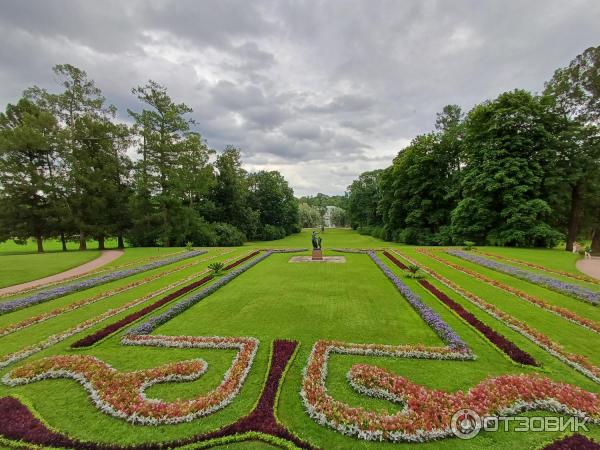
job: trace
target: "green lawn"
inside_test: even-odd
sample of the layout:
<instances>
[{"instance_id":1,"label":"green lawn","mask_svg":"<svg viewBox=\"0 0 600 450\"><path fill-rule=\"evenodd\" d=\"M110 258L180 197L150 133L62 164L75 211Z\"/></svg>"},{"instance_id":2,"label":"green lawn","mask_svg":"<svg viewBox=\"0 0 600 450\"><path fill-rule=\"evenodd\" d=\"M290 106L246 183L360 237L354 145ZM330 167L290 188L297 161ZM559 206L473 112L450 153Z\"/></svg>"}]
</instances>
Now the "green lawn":
<instances>
[{"instance_id":1,"label":"green lawn","mask_svg":"<svg viewBox=\"0 0 600 450\"><path fill-rule=\"evenodd\" d=\"M100 252L95 250L90 250L83 252L77 252L73 251L56 253L32 254L25 253L21 254L4 254L0 253L0 288L38 279L61 272L80 265L92 260L100 256Z\"/></svg>"},{"instance_id":2,"label":"green lawn","mask_svg":"<svg viewBox=\"0 0 600 450\"><path fill-rule=\"evenodd\" d=\"M135 426L100 412L92 405L86 392L72 380L48 380L13 388L0 384L0 396L17 393L52 427L80 439L127 444L176 439L219 428L233 422L250 411L257 400L267 373L271 343L275 339L293 339L301 344L283 381L277 409L279 420L301 438L322 449L481 449L536 449L558 437L560 433L542 432L523 433L509 432L483 433L469 441L452 438L422 444L371 442L346 437L313 421L305 412L299 394L303 370L313 345L319 339L333 339L356 343L409 344L442 345L439 339L365 254L345 254L346 264L289 264L290 254L274 254L213 294L158 328L153 334L208 336L251 336L260 340L257 357L239 396L227 407L203 418L177 425ZM512 362L494 346L413 280L402 279L467 342L477 356L477 361L441 361L343 355L333 355L328 364L327 388L334 397L351 405L372 409L394 411L400 407L387 401L358 394L348 383L346 375L352 364L365 363L387 368L422 385L449 391L465 390L489 376L511 373L535 373L580 386L592 392L600 393L600 386L569 367L527 339L430 278L431 282L482 321L529 353L541 364L541 368L523 367ZM599 336L416 252L414 248L386 243L348 230L327 230L323 235L324 254L335 255L328 247L397 247L423 265L436 271L546 334L570 351L579 353L600 366ZM32 356L29 360L57 354L87 354L96 356L120 370L136 370L174 361L200 357L208 362L208 371L196 381L181 383L162 383L147 389L148 397L169 400L194 396L217 387L236 352L229 350L205 349L174 349L122 346L120 332L87 349L71 350L69 344L106 324L99 324ZM194 258L198 264L93 304L0 338L0 356L38 342L53 333L63 331L105 311L200 271L211 262L203 259L219 254L217 249L210 249L209 254ZM600 322L600 309L538 286L444 255L443 257ZM0 327L144 277L146 273L57 299L29 308L0 316ZM574 260L569 253L557 251L485 248L489 251L499 250L512 257L544 262L551 253L555 266L574 271ZM252 248L310 247L310 229L299 234L270 243L251 243L215 260L244 255ZM182 249L127 249L125 257L131 262ZM216 447L238 449L276 448L259 440ZM592 426L590 436L600 440L600 427ZM401 271L380 255L381 259L400 277ZM105 323L109 323L129 313L124 312ZM3 376L11 367L0 370ZM169 306L153 313L160 314Z\"/></svg>"}]
</instances>

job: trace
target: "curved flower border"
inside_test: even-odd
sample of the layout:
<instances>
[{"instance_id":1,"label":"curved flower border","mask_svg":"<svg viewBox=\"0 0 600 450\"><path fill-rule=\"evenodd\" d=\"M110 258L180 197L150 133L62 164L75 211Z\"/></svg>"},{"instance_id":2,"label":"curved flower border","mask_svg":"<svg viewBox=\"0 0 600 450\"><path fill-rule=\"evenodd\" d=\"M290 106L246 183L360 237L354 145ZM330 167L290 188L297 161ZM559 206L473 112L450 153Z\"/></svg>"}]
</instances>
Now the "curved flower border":
<instances>
[{"instance_id":1,"label":"curved flower border","mask_svg":"<svg viewBox=\"0 0 600 450\"><path fill-rule=\"evenodd\" d=\"M563 294L586 302L596 306L600 303L600 292L590 290L582 286L532 272L509 265L500 263L477 255L458 250L448 250L447 253L462 259L493 270L536 284Z\"/></svg>"},{"instance_id":2,"label":"curved flower border","mask_svg":"<svg viewBox=\"0 0 600 450\"><path fill-rule=\"evenodd\" d=\"M509 293L542 309L546 310L567 320L597 333L600 333L600 324L592 320L579 315L565 308L554 305L506 284L464 267L441 258L433 252L420 248L416 251L427 256L447 266L455 269L497 288L501 289ZM397 250L394 250L394 253L399 254Z\"/></svg>"},{"instance_id":3,"label":"curved flower border","mask_svg":"<svg viewBox=\"0 0 600 450\"><path fill-rule=\"evenodd\" d=\"M198 417L205 416L223 408L230 403L240 390L254 360L259 344L256 338L195 337L191 336L128 336L122 342L127 345L138 345L177 348L209 348L238 350L236 357L218 387L208 393L189 400L178 400L171 402L147 398L144 392L148 387L160 382L189 381L199 378L207 369L207 363L200 359L172 363L149 369L125 373L119 372L106 363L94 357L86 355L67 355L53 356L32 362L15 369L5 375L2 380L7 385L14 386L51 378L72 378L79 382L89 393L92 401L100 410L108 414L135 424L155 425L188 422Z\"/></svg>"},{"instance_id":4,"label":"curved flower border","mask_svg":"<svg viewBox=\"0 0 600 450\"><path fill-rule=\"evenodd\" d=\"M60 297L79 291L84 290L110 282L118 280L140 273L204 254L208 252L204 251L192 251L170 258L154 262L135 268L118 271L86 279L79 282L74 282L54 288L40 291L32 295L14 300L0 303L0 315L48 301Z\"/></svg>"},{"instance_id":5,"label":"curved flower border","mask_svg":"<svg viewBox=\"0 0 600 450\"><path fill-rule=\"evenodd\" d=\"M588 359L581 355L574 354L567 351L559 344L523 322L504 312L495 306L462 288L455 283L439 274L430 268L423 269L433 277L465 299L490 315L503 323L510 328L519 333L533 342L541 348L571 367L589 378L595 382L600 384L600 368L591 363ZM397 251L393 251L411 263L415 262L411 258ZM436 259L434 255L425 252L427 256Z\"/></svg>"}]
</instances>

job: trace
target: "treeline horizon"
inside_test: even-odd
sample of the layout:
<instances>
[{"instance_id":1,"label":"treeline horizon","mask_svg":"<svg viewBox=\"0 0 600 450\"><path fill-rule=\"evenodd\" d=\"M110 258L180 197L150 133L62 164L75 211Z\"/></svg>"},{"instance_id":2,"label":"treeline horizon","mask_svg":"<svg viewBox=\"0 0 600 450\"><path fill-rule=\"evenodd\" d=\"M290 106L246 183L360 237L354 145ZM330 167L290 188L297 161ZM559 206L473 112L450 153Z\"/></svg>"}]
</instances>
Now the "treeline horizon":
<instances>
[{"instance_id":1,"label":"treeline horizon","mask_svg":"<svg viewBox=\"0 0 600 450\"><path fill-rule=\"evenodd\" d=\"M395 157L390 167L362 173L347 189L348 220L353 228L381 239L419 245L462 245L466 240L481 245L532 247L553 247L564 240L566 250L571 250L578 239L591 241L591 251L600 252L600 47L591 47L573 59L567 67L557 69L540 95L516 88L475 106L465 114L458 105L448 105L436 116L435 131L418 136Z\"/></svg>"},{"instance_id":2,"label":"treeline horizon","mask_svg":"<svg viewBox=\"0 0 600 450\"><path fill-rule=\"evenodd\" d=\"M16 104L8 104L4 113L0 113L0 242L11 240L24 245L31 237L37 241L38 251L42 252L44 239L61 239L63 251L68 241L79 241L80 250L86 249L88 239L98 240L99 249L104 249L106 238L117 238L118 247L124 247L126 241L133 246L230 246L241 245L247 240L274 240L299 231L298 203L290 186L278 171L261 171L249 173L243 169L240 150L229 145L219 154L208 146L199 133L192 130L191 108L183 103L174 103L165 87L151 80L146 84L132 89L140 104L139 110L128 110L133 126L116 121L116 108L108 104L101 91L82 69L63 63L53 68L63 91L53 93L37 86L27 88ZM134 162L126 153L134 148L137 158Z\"/></svg>"}]
</instances>

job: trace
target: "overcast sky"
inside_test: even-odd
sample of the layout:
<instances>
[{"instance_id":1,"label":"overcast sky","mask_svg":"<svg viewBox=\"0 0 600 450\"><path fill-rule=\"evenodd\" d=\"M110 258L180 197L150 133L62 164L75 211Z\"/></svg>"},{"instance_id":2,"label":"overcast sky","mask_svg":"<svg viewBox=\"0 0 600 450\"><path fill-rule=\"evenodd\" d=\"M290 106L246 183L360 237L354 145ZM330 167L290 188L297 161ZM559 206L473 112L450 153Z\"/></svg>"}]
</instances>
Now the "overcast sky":
<instances>
[{"instance_id":1,"label":"overcast sky","mask_svg":"<svg viewBox=\"0 0 600 450\"><path fill-rule=\"evenodd\" d=\"M588 47L600 45L600 0L481 1L369 0L289 1L181 1L112 1L0 0L0 107L17 100L24 89L34 84L53 90L58 90L51 66L66 62L87 70L110 102L118 107L120 120L129 120L126 110L141 108L130 89L152 78L166 86L174 100L191 105L198 130L216 151L229 144L241 147L245 166L248 170L275 169L283 173L298 195L323 193L340 194L360 172L388 166L396 153L418 134L432 130L436 114L446 104L457 103L467 110L477 103L517 87L539 92L552 73Z\"/></svg>"}]
</instances>

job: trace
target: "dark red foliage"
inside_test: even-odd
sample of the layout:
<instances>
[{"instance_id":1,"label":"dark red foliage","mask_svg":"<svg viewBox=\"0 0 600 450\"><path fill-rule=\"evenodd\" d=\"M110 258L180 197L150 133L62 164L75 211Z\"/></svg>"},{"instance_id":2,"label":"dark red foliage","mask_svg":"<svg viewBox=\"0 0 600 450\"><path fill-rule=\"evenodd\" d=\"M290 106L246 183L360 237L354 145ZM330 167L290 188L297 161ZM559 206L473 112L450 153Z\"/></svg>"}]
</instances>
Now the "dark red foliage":
<instances>
[{"instance_id":1,"label":"dark red foliage","mask_svg":"<svg viewBox=\"0 0 600 450\"><path fill-rule=\"evenodd\" d=\"M408 269L408 267L387 251L384 251L383 254L395 264L395 265L404 270Z\"/></svg>"},{"instance_id":2,"label":"dark red foliage","mask_svg":"<svg viewBox=\"0 0 600 450\"><path fill-rule=\"evenodd\" d=\"M71 348L78 348L91 346L109 335L123 328L133 322L171 301L187 293L211 280L214 276L210 275L191 283L185 286L136 312L129 315L118 321L108 325L92 334L86 336L72 344Z\"/></svg>"},{"instance_id":3,"label":"dark red foliage","mask_svg":"<svg viewBox=\"0 0 600 450\"><path fill-rule=\"evenodd\" d=\"M600 450L600 445L597 443L579 434L574 434L574 435L557 440L546 446L541 450Z\"/></svg>"},{"instance_id":4,"label":"dark red foliage","mask_svg":"<svg viewBox=\"0 0 600 450\"><path fill-rule=\"evenodd\" d=\"M232 424L214 432L194 436L190 438L167 442L160 442L126 446L93 442L82 442L54 432L50 430L32 414L25 405L15 398L9 397L0 398L0 435L13 440L19 440L47 447L56 447L87 450L157 450L178 447L222 437L253 431L271 435L293 442L298 447L309 450L316 448L303 441L277 422L274 413L276 396L281 382L283 373L298 345L296 341L282 340L274 340L270 369L259 400L256 407L251 413Z\"/></svg>"},{"instance_id":5,"label":"dark red foliage","mask_svg":"<svg viewBox=\"0 0 600 450\"><path fill-rule=\"evenodd\" d=\"M498 333L482 322L471 313L466 310L459 304L454 301L426 280L419 280L419 283L455 312L468 323L483 334L486 338L500 349L513 360L518 363L527 365L538 366L538 364L531 355L521 349L502 335Z\"/></svg>"},{"instance_id":6,"label":"dark red foliage","mask_svg":"<svg viewBox=\"0 0 600 450\"><path fill-rule=\"evenodd\" d=\"M225 270L229 270L233 268L259 254L261 252L259 251L255 251L250 254L228 265L223 269Z\"/></svg>"}]
</instances>

